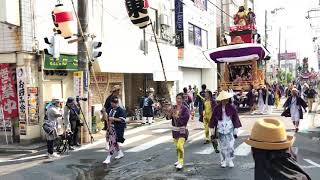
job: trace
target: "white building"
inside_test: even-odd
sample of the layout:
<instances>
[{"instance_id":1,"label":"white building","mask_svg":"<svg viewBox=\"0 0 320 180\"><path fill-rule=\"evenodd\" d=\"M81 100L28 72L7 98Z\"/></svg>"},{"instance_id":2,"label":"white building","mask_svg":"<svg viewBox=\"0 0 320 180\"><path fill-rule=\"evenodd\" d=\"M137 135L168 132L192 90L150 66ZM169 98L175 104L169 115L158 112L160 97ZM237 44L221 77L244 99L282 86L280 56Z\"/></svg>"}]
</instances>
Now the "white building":
<instances>
[{"instance_id":1,"label":"white building","mask_svg":"<svg viewBox=\"0 0 320 180\"><path fill-rule=\"evenodd\" d=\"M206 0L201 1L185 0L186 1L174 0L178 3L182 3L183 13L183 35L184 39L183 44L179 49L179 70L182 74L182 79L177 82L178 90L181 91L185 87L189 85L196 85L200 90L201 84L207 84L207 88L211 90L217 90L217 66L211 61L206 59L203 54L203 51L217 47L216 46L216 25L215 21L216 17L216 9L214 5L210 3Z\"/></svg>"}]
</instances>

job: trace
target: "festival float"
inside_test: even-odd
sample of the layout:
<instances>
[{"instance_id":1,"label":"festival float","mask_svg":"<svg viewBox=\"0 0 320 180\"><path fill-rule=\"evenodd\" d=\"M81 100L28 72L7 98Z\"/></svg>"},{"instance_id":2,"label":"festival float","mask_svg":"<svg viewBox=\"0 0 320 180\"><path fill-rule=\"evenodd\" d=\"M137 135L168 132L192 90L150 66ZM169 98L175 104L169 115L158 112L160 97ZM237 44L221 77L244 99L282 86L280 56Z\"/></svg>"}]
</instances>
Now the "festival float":
<instances>
[{"instance_id":1,"label":"festival float","mask_svg":"<svg viewBox=\"0 0 320 180\"><path fill-rule=\"evenodd\" d=\"M319 82L319 74L317 72L316 73L312 67L310 72L309 69L308 62L308 58L305 57L303 60L302 69L300 69L298 79L300 84L307 84L313 86L317 86Z\"/></svg>"},{"instance_id":2,"label":"festival float","mask_svg":"<svg viewBox=\"0 0 320 180\"><path fill-rule=\"evenodd\" d=\"M249 9L247 13L244 6L240 6L238 13L234 15L234 26L230 27L228 34L231 38L231 42L224 46L209 50L205 51L204 53L207 58L213 61L218 64L224 63L224 70L222 70L220 85L224 90L229 87L236 91L244 89L245 91L249 90L251 84L256 87L260 85L265 83L264 69L258 66L258 62L264 60L268 52L263 45L259 43L260 39L255 26L255 14Z\"/></svg>"}]
</instances>

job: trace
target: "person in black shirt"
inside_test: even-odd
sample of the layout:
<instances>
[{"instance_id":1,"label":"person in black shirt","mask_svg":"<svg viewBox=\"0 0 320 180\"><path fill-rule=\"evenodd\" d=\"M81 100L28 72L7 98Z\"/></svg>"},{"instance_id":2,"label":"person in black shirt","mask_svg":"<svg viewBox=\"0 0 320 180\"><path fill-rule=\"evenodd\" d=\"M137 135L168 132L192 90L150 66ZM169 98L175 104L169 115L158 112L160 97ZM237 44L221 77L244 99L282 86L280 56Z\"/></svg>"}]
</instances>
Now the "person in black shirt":
<instances>
[{"instance_id":1,"label":"person in black shirt","mask_svg":"<svg viewBox=\"0 0 320 180\"><path fill-rule=\"evenodd\" d=\"M107 98L104 105L105 110L107 110L111 108L111 104L112 100L116 97L119 98L120 92L120 88L121 90L120 86L117 85L113 87L111 91L111 93ZM105 121L104 123L104 127L103 130L106 130L107 129L107 125ZM119 103L120 105L121 107L121 103Z\"/></svg>"},{"instance_id":2,"label":"person in black shirt","mask_svg":"<svg viewBox=\"0 0 320 180\"><path fill-rule=\"evenodd\" d=\"M307 85L307 88L304 93L307 99L308 105L308 109L309 113L312 112L313 104L314 100L315 102L315 97L317 93L311 86L310 89Z\"/></svg>"},{"instance_id":3,"label":"person in black shirt","mask_svg":"<svg viewBox=\"0 0 320 180\"><path fill-rule=\"evenodd\" d=\"M207 87L204 83L201 87L202 90L201 91L198 95L197 93L196 105L197 108L198 106L199 110L199 121L202 122L203 122L203 118L204 104L202 100L200 99L203 99L199 97L199 95L203 97L204 99L205 97L205 95Z\"/></svg>"},{"instance_id":4,"label":"person in black shirt","mask_svg":"<svg viewBox=\"0 0 320 180\"><path fill-rule=\"evenodd\" d=\"M69 97L64 108L64 119L65 129L67 129L71 130L72 134L72 139L69 143L69 149L72 150L74 149L70 146L80 146L80 142L79 144L80 138L79 140L80 134L80 129L81 125L79 116L80 114L80 110L78 106L77 106L74 98L73 97Z\"/></svg>"},{"instance_id":5,"label":"person in black shirt","mask_svg":"<svg viewBox=\"0 0 320 180\"><path fill-rule=\"evenodd\" d=\"M151 91L147 97L146 95L143 101L142 108L143 113L142 124L145 124L147 120L150 126L151 123L153 123L154 112L153 107L154 107L153 94L152 95Z\"/></svg>"}]
</instances>

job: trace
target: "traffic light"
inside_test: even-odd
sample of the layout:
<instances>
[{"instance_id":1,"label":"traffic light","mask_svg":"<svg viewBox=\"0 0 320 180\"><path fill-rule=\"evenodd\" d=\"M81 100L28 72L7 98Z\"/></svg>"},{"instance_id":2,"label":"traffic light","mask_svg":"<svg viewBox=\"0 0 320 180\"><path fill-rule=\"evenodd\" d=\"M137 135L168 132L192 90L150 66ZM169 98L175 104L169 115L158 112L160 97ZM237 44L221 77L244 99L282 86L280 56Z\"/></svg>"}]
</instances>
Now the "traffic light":
<instances>
[{"instance_id":1,"label":"traffic light","mask_svg":"<svg viewBox=\"0 0 320 180\"><path fill-rule=\"evenodd\" d=\"M102 46L102 42L92 41L91 46L91 54L92 60L94 60L101 56L102 54L102 52L100 51L94 51L97 49L101 47Z\"/></svg>"},{"instance_id":2,"label":"traffic light","mask_svg":"<svg viewBox=\"0 0 320 180\"><path fill-rule=\"evenodd\" d=\"M60 45L59 36L57 35L53 35L55 36L50 37L50 41L46 36L44 39L45 43L49 45L49 48L48 49L44 49L45 54L49 55L56 59L60 57Z\"/></svg>"}]
</instances>

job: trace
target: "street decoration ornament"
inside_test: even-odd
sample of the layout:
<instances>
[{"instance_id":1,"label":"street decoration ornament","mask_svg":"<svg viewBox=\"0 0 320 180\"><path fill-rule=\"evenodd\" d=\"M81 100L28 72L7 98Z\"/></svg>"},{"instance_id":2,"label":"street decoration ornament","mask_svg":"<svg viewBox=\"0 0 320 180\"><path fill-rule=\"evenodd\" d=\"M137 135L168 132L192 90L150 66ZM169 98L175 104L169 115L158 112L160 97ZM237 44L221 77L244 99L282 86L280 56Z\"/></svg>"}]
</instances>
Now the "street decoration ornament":
<instances>
[{"instance_id":1,"label":"street decoration ornament","mask_svg":"<svg viewBox=\"0 0 320 180\"><path fill-rule=\"evenodd\" d=\"M57 4L53 10L52 12L52 16L54 24L56 28L54 30L59 34L66 39L71 38L75 33L76 35L76 28L73 24L73 17L72 12L67 10L63 4Z\"/></svg>"},{"instance_id":2,"label":"street decoration ornament","mask_svg":"<svg viewBox=\"0 0 320 180\"><path fill-rule=\"evenodd\" d=\"M128 15L132 23L142 29L146 28L150 23L150 17L149 17L147 8L149 7L148 1L146 0L125 0L125 3Z\"/></svg>"}]
</instances>

